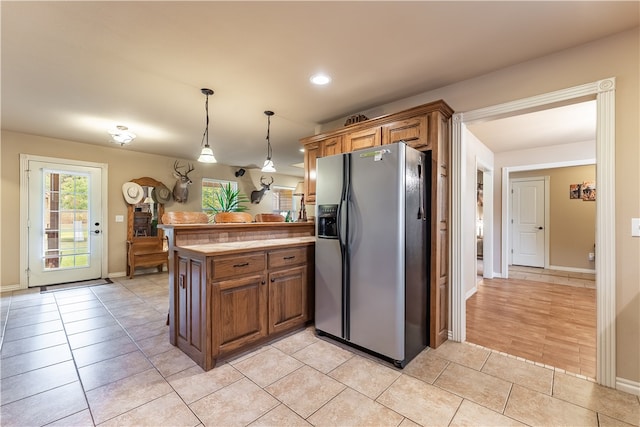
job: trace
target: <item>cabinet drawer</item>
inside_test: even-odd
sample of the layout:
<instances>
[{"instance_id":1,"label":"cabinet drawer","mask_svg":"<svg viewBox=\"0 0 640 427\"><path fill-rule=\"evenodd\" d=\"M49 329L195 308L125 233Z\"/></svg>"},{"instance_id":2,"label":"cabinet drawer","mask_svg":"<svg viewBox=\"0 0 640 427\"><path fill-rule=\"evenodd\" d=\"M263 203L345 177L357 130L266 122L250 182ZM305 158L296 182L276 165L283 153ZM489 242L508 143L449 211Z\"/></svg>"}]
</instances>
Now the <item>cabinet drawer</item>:
<instances>
[{"instance_id":1,"label":"cabinet drawer","mask_svg":"<svg viewBox=\"0 0 640 427\"><path fill-rule=\"evenodd\" d=\"M214 280L265 271L265 256L264 252L256 252L246 254L236 255L220 256L213 259L213 278Z\"/></svg>"},{"instance_id":2,"label":"cabinet drawer","mask_svg":"<svg viewBox=\"0 0 640 427\"><path fill-rule=\"evenodd\" d=\"M307 247L300 247L298 248L285 249L270 251L268 254L268 264L269 268L276 268L286 266L290 266L302 264L307 261Z\"/></svg>"}]
</instances>

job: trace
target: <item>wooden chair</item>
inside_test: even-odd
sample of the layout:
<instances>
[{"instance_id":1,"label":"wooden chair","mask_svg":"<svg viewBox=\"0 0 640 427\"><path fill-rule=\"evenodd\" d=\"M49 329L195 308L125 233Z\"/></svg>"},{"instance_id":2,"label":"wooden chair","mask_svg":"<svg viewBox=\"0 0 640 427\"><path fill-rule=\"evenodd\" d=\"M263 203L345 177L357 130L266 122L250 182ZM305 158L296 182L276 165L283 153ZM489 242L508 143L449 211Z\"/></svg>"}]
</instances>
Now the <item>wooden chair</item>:
<instances>
[{"instance_id":1,"label":"wooden chair","mask_svg":"<svg viewBox=\"0 0 640 427\"><path fill-rule=\"evenodd\" d=\"M285 217L279 214L269 213L260 213L255 215L255 221L258 222L285 222Z\"/></svg>"},{"instance_id":2,"label":"wooden chair","mask_svg":"<svg viewBox=\"0 0 640 427\"><path fill-rule=\"evenodd\" d=\"M251 223L253 219L252 215L246 212L218 212L214 217L215 223Z\"/></svg>"},{"instance_id":3,"label":"wooden chair","mask_svg":"<svg viewBox=\"0 0 640 427\"><path fill-rule=\"evenodd\" d=\"M209 222L209 218L207 214L202 212L175 211L177 212L165 212L162 218L162 224L205 224Z\"/></svg>"}]
</instances>

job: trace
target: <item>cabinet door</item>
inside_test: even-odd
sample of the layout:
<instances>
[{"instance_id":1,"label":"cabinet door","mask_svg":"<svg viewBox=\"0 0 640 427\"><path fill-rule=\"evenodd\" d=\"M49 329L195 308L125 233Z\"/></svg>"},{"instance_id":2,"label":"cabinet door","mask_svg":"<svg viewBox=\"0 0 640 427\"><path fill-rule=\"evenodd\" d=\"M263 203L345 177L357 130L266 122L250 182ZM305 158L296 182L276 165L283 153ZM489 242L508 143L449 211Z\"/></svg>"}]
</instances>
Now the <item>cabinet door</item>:
<instances>
[{"instance_id":1,"label":"cabinet door","mask_svg":"<svg viewBox=\"0 0 640 427\"><path fill-rule=\"evenodd\" d=\"M372 128L350 133L345 136L345 152L349 152L357 150L381 145L381 128L379 127Z\"/></svg>"},{"instance_id":2,"label":"cabinet door","mask_svg":"<svg viewBox=\"0 0 640 427\"><path fill-rule=\"evenodd\" d=\"M449 278L448 274L449 256L449 249L448 245L449 237L449 170L448 166L450 153L449 138L450 127L448 117L434 111L430 116L433 133L431 178L432 182L431 205L431 232L432 236L431 271L431 331L430 348L436 348L448 339L449 299Z\"/></svg>"},{"instance_id":3,"label":"cabinet door","mask_svg":"<svg viewBox=\"0 0 640 427\"><path fill-rule=\"evenodd\" d=\"M178 312L176 317L177 346L186 353L197 360L202 360L206 349L206 339L204 327L207 317L205 264L203 260L179 256L178 261L178 269L175 286L176 308Z\"/></svg>"},{"instance_id":4,"label":"cabinet door","mask_svg":"<svg viewBox=\"0 0 640 427\"><path fill-rule=\"evenodd\" d=\"M213 328L215 340L214 346L219 349L220 353L236 350L246 344L259 339L267 335L267 299L268 295L265 276L261 274L213 283Z\"/></svg>"},{"instance_id":5,"label":"cabinet door","mask_svg":"<svg viewBox=\"0 0 640 427\"><path fill-rule=\"evenodd\" d=\"M337 154L341 154L343 151L343 139L341 135L336 137L328 138L322 142L322 157L324 157Z\"/></svg>"},{"instance_id":6,"label":"cabinet door","mask_svg":"<svg viewBox=\"0 0 640 427\"><path fill-rule=\"evenodd\" d=\"M416 149L423 150L429 148L427 119L426 115L418 117L402 120L386 124L382 129L382 144L391 144L396 142L403 141L409 146Z\"/></svg>"},{"instance_id":7,"label":"cabinet door","mask_svg":"<svg viewBox=\"0 0 640 427\"><path fill-rule=\"evenodd\" d=\"M269 333L275 333L289 329L303 324L308 320L307 285L307 265L269 273Z\"/></svg>"},{"instance_id":8,"label":"cabinet door","mask_svg":"<svg viewBox=\"0 0 640 427\"><path fill-rule=\"evenodd\" d=\"M314 205L316 196L316 159L321 157L320 146L319 142L305 145L305 154L304 158L305 174L305 201Z\"/></svg>"}]
</instances>

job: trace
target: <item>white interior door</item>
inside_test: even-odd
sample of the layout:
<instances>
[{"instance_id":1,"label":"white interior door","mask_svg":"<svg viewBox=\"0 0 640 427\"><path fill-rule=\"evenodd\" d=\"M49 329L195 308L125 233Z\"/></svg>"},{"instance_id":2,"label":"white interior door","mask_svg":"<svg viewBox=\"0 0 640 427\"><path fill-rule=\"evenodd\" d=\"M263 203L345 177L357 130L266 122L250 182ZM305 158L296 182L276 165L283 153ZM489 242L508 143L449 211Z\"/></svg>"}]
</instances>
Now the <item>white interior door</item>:
<instances>
[{"instance_id":1,"label":"white interior door","mask_svg":"<svg viewBox=\"0 0 640 427\"><path fill-rule=\"evenodd\" d=\"M545 183L544 179L533 179L531 180L513 180L511 184L512 192L512 264L517 265L536 267L544 267L545 252Z\"/></svg>"},{"instance_id":2,"label":"white interior door","mask_svg":"<svg viewBox=\"0 0 640 427\"><path fill-rule=\"evenodd\" d=\"M27 279L29 287L95 279L102 276L102 211L101 207L102 195L102 170L98 167L93 167L28 160L28 183L27 256Z\"/></svg>"}]
</instances>

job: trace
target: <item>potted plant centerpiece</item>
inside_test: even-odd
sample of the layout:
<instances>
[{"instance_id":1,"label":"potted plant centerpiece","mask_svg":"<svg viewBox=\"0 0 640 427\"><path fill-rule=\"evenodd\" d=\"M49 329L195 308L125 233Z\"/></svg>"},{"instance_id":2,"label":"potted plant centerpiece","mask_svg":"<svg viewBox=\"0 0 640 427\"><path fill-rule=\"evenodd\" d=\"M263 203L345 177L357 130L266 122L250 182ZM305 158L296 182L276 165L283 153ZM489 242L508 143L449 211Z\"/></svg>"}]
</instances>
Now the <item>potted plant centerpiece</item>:
<instances>
[{"instance_id":1,"label":"potted plant centerpiece","mask_svg":"<svg viewBox=\"0 0 640 427\"><path fill-rule=\"evenodd\" d=\"M209 206L214 213L214 223L247 223L252 221L252 215L246 212L247 208L244 203L250 202L246 195L238 190L234 190L231 186L231 183L228 183L222 187L220 191L214 193L214 204Z\"/></svg>"}]
</instances>

